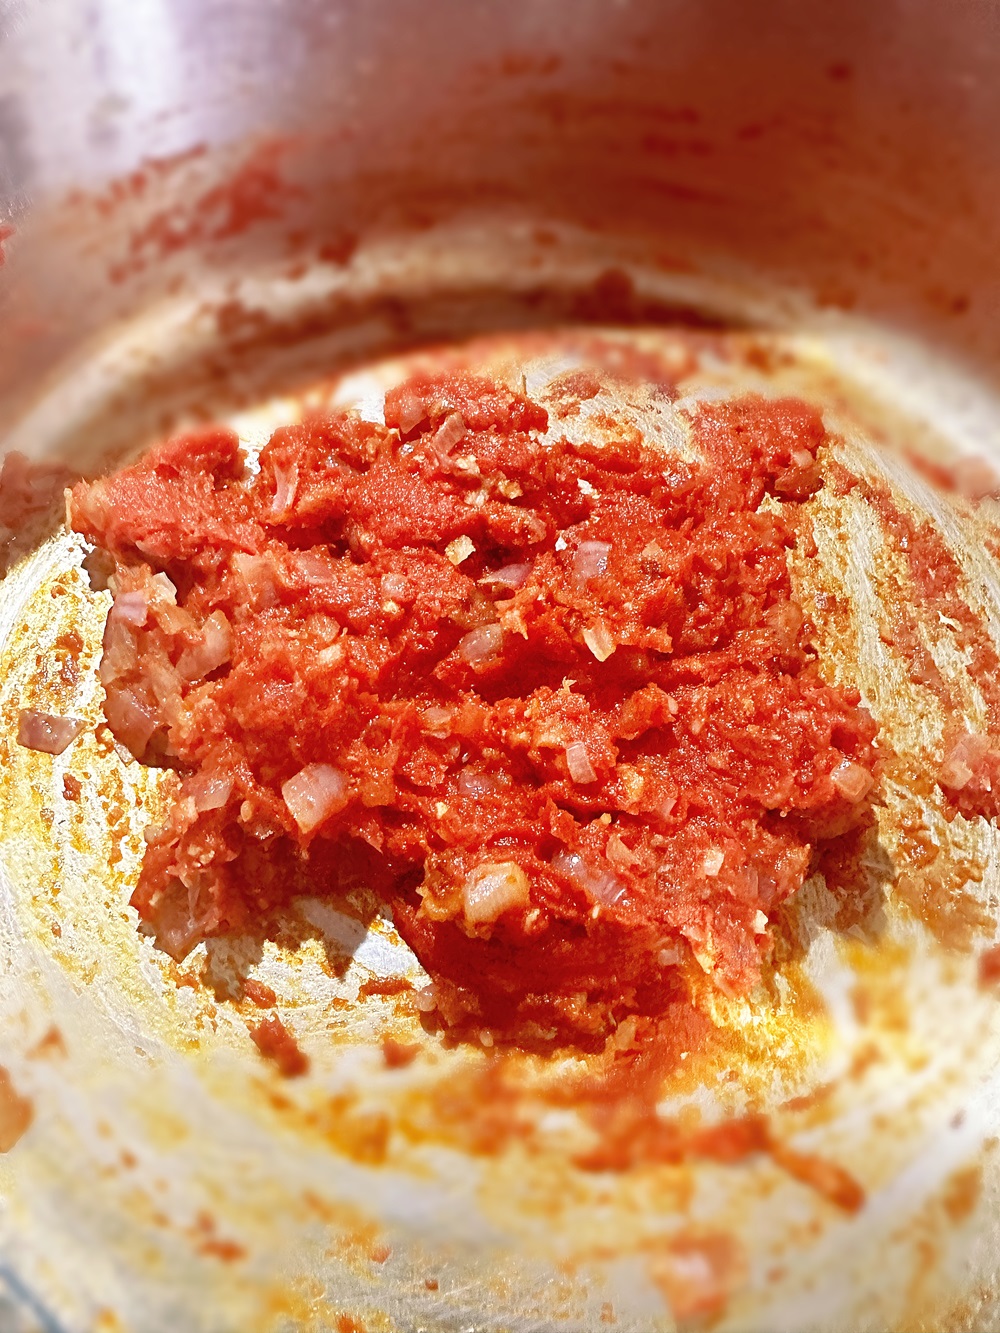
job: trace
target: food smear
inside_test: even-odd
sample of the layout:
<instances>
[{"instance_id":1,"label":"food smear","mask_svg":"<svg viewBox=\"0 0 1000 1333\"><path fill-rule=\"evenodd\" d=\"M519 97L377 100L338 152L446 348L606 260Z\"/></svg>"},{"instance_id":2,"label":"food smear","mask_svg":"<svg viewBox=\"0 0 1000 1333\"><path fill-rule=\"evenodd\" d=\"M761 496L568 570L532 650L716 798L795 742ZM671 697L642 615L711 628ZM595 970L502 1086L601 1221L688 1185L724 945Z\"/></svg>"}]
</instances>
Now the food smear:
<instances>
[{"instance_id":1,"label":"food smear","mask_svg":"<svg viewBox=\"0 0 1000 1333\"><path fill-rule=\"evenodd\" d=\"M796 508L823 484L817 452L827 439L819 412L801 401L750 396L693 406L684 419L692 457L665 452L629 428L616 443L555 438L543 407L503 384L466 374L415 376L386 395L384 426L345 412L276 430L250 476L235 433L217 428L165 443L110 477L73 489L71 523L115 560L101 669L109 727L139 761L175 768L177 785L165 824L152 830L133 904L159 946L178 959L205 937L249 930L297 894L333 895L361 884L376 890L434 982L425 1002L442 1023L532 1037L601 1039L627 1013L664 1014L702 973L727 995L747 993L759 979L773 909L800 887L822 846L870 822L877 728L855 692L826 682L787 572Z\"/></svg>"}]
</instances>

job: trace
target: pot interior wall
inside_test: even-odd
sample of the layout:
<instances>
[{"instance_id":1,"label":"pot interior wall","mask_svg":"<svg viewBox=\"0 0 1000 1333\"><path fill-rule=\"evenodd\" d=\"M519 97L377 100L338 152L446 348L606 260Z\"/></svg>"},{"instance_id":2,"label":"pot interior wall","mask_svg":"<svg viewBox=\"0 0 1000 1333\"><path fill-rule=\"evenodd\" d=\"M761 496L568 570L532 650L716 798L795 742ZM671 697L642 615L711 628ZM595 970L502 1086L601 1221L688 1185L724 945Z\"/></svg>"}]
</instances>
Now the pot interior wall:
<instances>
[{"instance_id":1,"label":"pot interior wall","mask_svg":"<svg viewBox=\"0 0 1000 1333\"><path fill-rule=\"evenodd\" d=\"M875 317L938 344L992 377L1000 360L997 326L1000 178L995 127L1000 96L996 10L978 3L807 6L776 0L762 9L727 0L706 4L581 1L572 7L523 1L502 6L378 1L367 5L197 3L187 0L78 3L25 4L0 45L4 193L16 227L4 275L0 407L10 423L92 343L170 301L225 307L249 273L293 278L318 261L349 284L366 246L392 235L402 256L409 238L448 237L457 219L487 218L494 256L519 224L530 225L550 271L559 225L571 225L603 243L607 255L561 280L589 292L598 276L642 252L646 270L679 283L705 273L797 294L819 308ZM607 278L594 297L570 312L629 321L665 314ZM309 320L283 327L284 344L344 325L344 302L307 302ZM217 340L248 344L247 328L223 313ZM467 280L471 267L445 281L439 262L428 288ZM406 329L406 312L396 320L396 340L439 330ZM392 300L393 276L381 273L380 295Z\"/></svg>"}]
</instances>

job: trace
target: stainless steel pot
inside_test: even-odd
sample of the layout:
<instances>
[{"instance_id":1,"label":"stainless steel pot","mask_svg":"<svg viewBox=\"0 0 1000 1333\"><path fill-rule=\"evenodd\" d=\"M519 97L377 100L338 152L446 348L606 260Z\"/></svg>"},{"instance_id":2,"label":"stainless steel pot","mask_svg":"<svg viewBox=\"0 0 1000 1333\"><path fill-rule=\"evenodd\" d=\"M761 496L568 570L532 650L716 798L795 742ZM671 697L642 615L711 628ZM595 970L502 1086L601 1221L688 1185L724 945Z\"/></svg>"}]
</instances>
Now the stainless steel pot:
<instances>
[{"instance_id":1,"label":"stainless steel pot","mask_svg":"<svg viewBox=\"0 0 1000 1333\"><path fill-rule=\"evenodd\" d=\"M838 348L860 382L887 376L918 413L931 400L961 448L1000 449L993 394L1000 379L1000 10L981 1L746 5L737 0L373 0L353 5L317 0L23 0L3 6L0 46L0 189L14 227L0 289L0 413L4 447L90 470L183 420L241 411L371 356L459 335L569 321L619 325L739 321L816 331ZM538 1258L497 1261L499 1238L472 1205L473 1178L424 1191L368 1172L364 1151L330 1165L315 1146L292 1152L275 1104L246 1120L235 1110L223 1037L188 1066L190 1031L229 1031L223 1008L178 1001L167 1019L149 1015L166 982L143 957L98 947L67 970L27 964L17 900L45 838L7 815L0 1064L25 1062L57 1018L74 1073L32 1056L38 1107L49 1089L60 1108L22 1177L14 1150L0 1168L9 1211L0 1221L0 1274L26 1318L46 1329L344 1328L362 1307L371 1328L594 1327L603 1303L553 1267L536 1217ZM832 1240L790 1297L771 1294L738 1308L732 1327L899 1328L995 1326L996 1180L976 1189L973 1238L957 1249L927 1217L916 1155L856 1242ZM141 825L156 792L127 778L116 832L97 811L88 832L101 857L121 847L120 886L139 854ZM210 1277L188 1258L224 1253L214 1214L244 1217L257 1256L273 1234L273 1271L253 1282L237 1266ZM963 1083L971 1135L961 1150L979 1158L991 1132L992 1047L985 1039L976 1095ZM394 939L322 919L376 973L402 966ZM659 1328L667 1317L626 1263L606 1278L614 1291L639 1290L622 1327ZM139 1155L141 1182L65 1192L59 1154L111 1177ZM388 1224L408 1226L408 1248L384 1271L363 1200ZM460 1276L439 1301L432 1258L447 1243ZM10 653L28 582L13 585L2 614ZM312 1018L340 992L315 977L300 994ZM963 1165L942 1121L923 1152ZM304 1128L344 1149L344 1118ZM73 599L68 616L94 633L97 611ZM883 1244L894 1294L875 1300ZM107 1009L103 1028L81 1017L91 1004ZM222 1178L237 1182L224 1204L211 1195ZM284 1177L257 1168L278 1153ZM170 1239L149 1240L168 1213ZM187 1088L191 1122L177 1123Z\"/></svg>"}]
</instances>

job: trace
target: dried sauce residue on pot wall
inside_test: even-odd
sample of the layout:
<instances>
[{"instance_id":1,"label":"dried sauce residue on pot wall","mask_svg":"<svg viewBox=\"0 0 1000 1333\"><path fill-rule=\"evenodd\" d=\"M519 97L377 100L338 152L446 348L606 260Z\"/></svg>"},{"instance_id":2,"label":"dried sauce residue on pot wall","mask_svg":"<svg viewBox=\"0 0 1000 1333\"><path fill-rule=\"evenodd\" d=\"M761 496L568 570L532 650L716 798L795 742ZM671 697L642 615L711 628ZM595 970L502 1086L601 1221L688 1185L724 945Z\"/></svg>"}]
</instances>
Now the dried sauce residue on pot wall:
<instances>
[{"instance_id":1,"label":"dried sauce residue on pot wall","mask_svg":"<svg viewBox=\"0 0 1000 1333\"><path fill-rule=\"evenodd\" d=\"M18 1093L7 1070L0 1067L0 1153L6 1153L12 1150L32 1123L34 1112L32 1102Z\"/></svg>"}]
</instances>

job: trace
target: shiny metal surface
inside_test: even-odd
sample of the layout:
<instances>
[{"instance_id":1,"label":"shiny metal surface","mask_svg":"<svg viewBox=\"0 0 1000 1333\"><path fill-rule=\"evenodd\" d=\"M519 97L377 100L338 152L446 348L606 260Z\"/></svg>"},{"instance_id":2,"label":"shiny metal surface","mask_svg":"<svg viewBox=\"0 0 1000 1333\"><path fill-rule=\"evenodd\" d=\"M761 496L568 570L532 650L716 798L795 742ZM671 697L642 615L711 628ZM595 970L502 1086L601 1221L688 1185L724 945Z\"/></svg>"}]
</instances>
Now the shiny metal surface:
<instances>
[{"instance_id":1,"label":"shiny metal surface","mask_svg":"<svg viewBox=\"0 0 1000 1333\"><path fill-rule=\"evenodd\" d=\"M811 5L775 0L752 10L734 0L700 4L581 0L571 7L545 0L507 4L374 0L359 6L308 0L230 3L171 0L23 0L5 6L0 63L4 195L20 229L6 276L0 392L6 416L28 401L40 379L115 320L148 308L180 279L186 286L380 231L426 231L436 223L489 210L492 217L569 222L605 236L650 240L668 268L705 260L840 307L901 323L992 370L1000 354L997 328L1000 180L996 142L1000 16L993 5L916 3ZM285 136L284 173L304 191L222 244L196 238L179 256L112 284L106 277L141 225L167 201L184 212L186 181L156 182L108 214L60 208L71 188L93 191L144 163L204 146L203 188L226 173L255 140Z\"/></svg>"},{"instance_id":2,"label":"shiny metal surface","mask_svg":"<svg viewBox=\"0 0 1000 1333\"><path fill-rule=\"evenodd\" d=\"M16 226L0 281L0 444L90 469L181 420L242 410L384 352L457 335L558 321L657 323L692 310L793 330L868 386L937 427L948 445L1000 452L994 395L1000 371L1000 9L977 1L836 5L663 0L370 0L354 5L312 0L23 0L0 7L0 209ZM97 1092L54 1091L59 1075L37 1075L62 1110L50 1142L76 1163L110 1161L97 1121L148 1084L222 1135L187 1152L139 1094L115 1123L114 1150L148 1147L145 1169L177 1167L181 1213L247 1161L248 1190L214 1206L264 1256L272 1216L295 1217L292 1194L311 1177L373 1207L412 1239L426 1205L428 1242L496 1239L459 1172L433 1204L373 1183L376 1172L295 1141L257 1106L249 1123L233 1108L233 1088L257 1086L239 1045L245 1034L225 1006L159 975L123 919L84 930L96 880L87 871L68 885L66 912L84 924L65 977L36 939L26 952L7 929L0 1064L18 1061L62 1003L80 1088L91 1060ZM287 1286L189 1267L180 1230L155 1257L112 1245L114 1222L100 1189L76 1191L63 1264L37 1244L47 1218L59 1235L60 1166L39 1140L11 1199L38 1198L37 1214L4 1219L11 1300L31 1326L86 1330L331 1328L352 1309L382 1308L385 1328L548 1328L560 1317L545 1223L536 1218L516 1239L546 1258L502 1274L464 1253L448 1300L427 1295L419 1260L376 1272L360 1252L358 1219L310 1215L308 1244L285 1232L270 1255ZM740 1305L727 1328L835 1328L836 1309L860 1328L995 1327L996 1171L989 1175L968 1233L927 1218L926 1193L993 1132L996 1020L959 963L957 980L932 950L924 959L935 990L920 1023L941 1050L942 1087L922 1158L916 1147L859 1234L833 1230L791 1286ZM45 847L40 780L22 762L9 789L25 799L24 829L6 836L6 921L48 925L49 897L26 888ZM8 663L19 661L15 620L74 554L55 540L7 587L2 609ZM632 1296L622 1328L670 1328L662 1303L629 1263L607 1280ZM290 985L321 1032L332 983L309 950ZM964 1041L982 1040L967 1077L947 1073L962 1043L939 1036L961 1010ZM567 1326L592 1328L601 1300L569 1291ZM394 941L375 932L358 962L391 972ZM185 1023L219 1024L196 1056L184 1055ZM83 599L76 613L94 641L101 609ZM341 1237L332 1272L320 1262L328 1225ZM289 1172L282 1183L258 1166L272 1156ZM978 539L948 531L973 563ZM292 977L287 958L267 955L275 976ZM967 1122L958 1138L941 1119L944 1109ZM128 836L137 839L143 817L129 808ZM105 1241L88 1259L87 1227ZM532 1314L532 1281L548 1294ZM74 1113L93 1117L75 1138Z\"/></svg>"}]
</instances>

